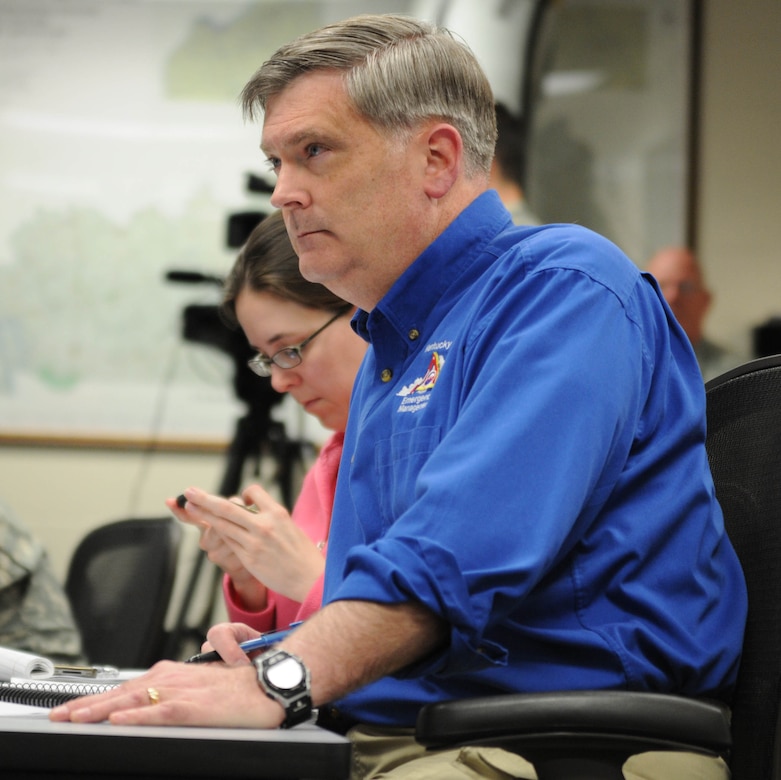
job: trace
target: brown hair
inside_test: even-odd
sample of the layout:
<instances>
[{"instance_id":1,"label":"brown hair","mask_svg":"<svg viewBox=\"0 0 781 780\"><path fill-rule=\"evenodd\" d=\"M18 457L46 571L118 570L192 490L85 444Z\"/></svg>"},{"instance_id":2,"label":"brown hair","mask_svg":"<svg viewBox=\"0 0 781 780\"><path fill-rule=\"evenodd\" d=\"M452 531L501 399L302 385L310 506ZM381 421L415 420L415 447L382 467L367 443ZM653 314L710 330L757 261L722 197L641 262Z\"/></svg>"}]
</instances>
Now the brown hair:
<instances>
[{"instance_id":1,"label":"brown hair","mask_svg":"<svg viewBox=\"0 0 781 780\"><path fill-rule=\"evenodd\" d=\"M235 306L238 295L246 288L258 292L267 292L281 299L291 301L306 307L336 312L344 308L348 303L322 285L308 281L300 274L298 258L293 249L280 211L276 211L262 220L255 228L240 251L235 262L224 283L221 313L231 326L237 325Z\"/></svg>"}]
</instances>

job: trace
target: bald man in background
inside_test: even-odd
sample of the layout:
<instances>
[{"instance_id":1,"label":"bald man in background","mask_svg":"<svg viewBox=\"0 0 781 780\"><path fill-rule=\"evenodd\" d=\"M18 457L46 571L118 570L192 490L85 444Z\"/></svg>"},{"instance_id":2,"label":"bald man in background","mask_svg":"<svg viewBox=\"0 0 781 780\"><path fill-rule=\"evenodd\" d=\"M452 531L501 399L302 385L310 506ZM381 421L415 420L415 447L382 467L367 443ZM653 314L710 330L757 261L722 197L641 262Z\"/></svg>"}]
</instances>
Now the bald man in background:
<instances>
[{"instance_id":1,"label":"bald man in background","mask_svg":"<svg viewBox=\"0 0 781 780\"><path fill-rule=\"evenodd\" d=\"M693 346L705 382L746 361L745 358L728 350L706 338L704 334L704 321L712 301L712 295L707 287L698 261L694 253L686 247L670 246L657 251L647 263L646 270L656 278L664 296L678 321L686 333Z\"/></svg>"}]
</instances>

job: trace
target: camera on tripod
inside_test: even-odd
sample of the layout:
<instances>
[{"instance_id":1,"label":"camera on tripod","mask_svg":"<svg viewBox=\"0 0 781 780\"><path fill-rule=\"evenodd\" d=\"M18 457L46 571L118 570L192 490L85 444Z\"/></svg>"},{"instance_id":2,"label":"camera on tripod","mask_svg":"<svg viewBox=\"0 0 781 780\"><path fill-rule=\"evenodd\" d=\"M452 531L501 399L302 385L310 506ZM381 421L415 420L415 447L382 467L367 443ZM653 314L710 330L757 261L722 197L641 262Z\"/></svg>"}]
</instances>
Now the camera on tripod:
<instances>
[{"instance_id":1,"label":"camera on tripod","mask_svg":"<svg viewBox=\"0 0 781 780\"><path fill-rule=\"evenodd\" d=\"M247 368L247 360L255 354L242 331L228 326L222 318L218 306L192 304L184 307L182 335L185 340L215 348L231 357L233 362L233 387L235 395L248 406L248 413L237 422L235 435L229 450L229 461L220 491L222 495L233 495L240 487L244 461L251 455L258 457L265 444L269 444L276 456L287 457L280 451L289 449L283 425L271 419L272 408L280 403L284 396L275 391L268 379L259 377ZM244 245L252 231L266 215L263 211L248 211L229 214L227 221L226 243L229 248L238 249ZM224 278L188 270L171 270L165 275L169 282L215 285L222 289ZM247 187L251 192L270 194L274 188L255 174L248 174ZM283 484L282 491L286 501L292 498Z\"/></svg>"},{"instance_id":2,"label":"camera on tripod","mask_svg":"<svg viewBox=\"0 0 781 780\"><path fill-rule=\"evenodd\" d=\"M248 458L255 460L255 472L259 474L261 458L266 455L275 466L274 481L278 487L281 500L288 508L292 508L297 482L304 469L304 451L312 448L305 442L288 438L283 422L272 420L271 411L285 397L276 392L267 378L259 377L247 368L247 360L255 354L242 331L228 326L222 317L218 306L192 304L184 307L182 336L185 340L216 348L232 357L234 369L233 384L235 395L247 404L247 413L236 421L234 436L229 445L219 495L230 496L240 492ZM221 592L221 569L210 563L202 549L198 554L186 584L180 607L169 641L170 647L168 657L181 658L192 654L192 650L184 651L188 644L197 649L204 640ZM227 246L237 250L244 245L252 231L266 215L259 210L230 214L227 223ZM188 270L171 270L165 276L171 282L217 285L222 290L224 278ZM252 192L270 193L274 189L259 177L249 174L247 185ZM198 616L192 616L200 583L205 580L208 597Z\"/></svg>"}]
</instances>

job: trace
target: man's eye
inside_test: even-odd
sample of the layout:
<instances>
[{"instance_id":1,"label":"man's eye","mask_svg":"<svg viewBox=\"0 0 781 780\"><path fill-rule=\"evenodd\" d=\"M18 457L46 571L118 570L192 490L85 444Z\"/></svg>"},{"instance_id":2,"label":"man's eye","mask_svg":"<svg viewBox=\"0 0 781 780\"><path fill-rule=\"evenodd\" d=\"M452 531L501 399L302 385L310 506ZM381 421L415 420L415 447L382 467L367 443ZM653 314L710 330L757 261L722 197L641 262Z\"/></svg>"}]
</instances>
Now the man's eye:
<instances>
[{"instance_id":1,"label":"man's eye","mask_svg":"<svg viewBox=\"0 0 781 780\"><path fill-rule=\"evenodd\" d=\"M310 144L307 148L307 156L311 158L312 157L316 157L320 154L325 150L323 146L318 144Z\"/></svg>"},{"instance_id":2,"label":"man's eye","mask_svg":"<svg viewBox=\"0 0 781 780\"><path fill-rule=\"evenodd\" d=\"M275 172L279 170L280 164L280 160L277 158L267 158L265 164L268 170Z\"/></svg>"}]
</instances>

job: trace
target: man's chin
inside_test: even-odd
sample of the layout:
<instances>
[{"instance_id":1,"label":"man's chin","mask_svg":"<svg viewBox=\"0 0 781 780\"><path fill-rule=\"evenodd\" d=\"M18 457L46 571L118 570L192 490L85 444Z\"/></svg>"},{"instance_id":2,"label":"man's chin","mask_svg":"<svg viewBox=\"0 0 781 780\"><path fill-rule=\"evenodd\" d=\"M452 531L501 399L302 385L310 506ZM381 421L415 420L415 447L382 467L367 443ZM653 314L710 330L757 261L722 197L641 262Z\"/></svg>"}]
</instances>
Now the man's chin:
<instances>
[{"instance_id":1,"label":"man's chin","mask_svg":"<svg viewBox=\"0 0 781 780\"><path fill-rule=\"evenodd\" d=\"M325 284L329 276L326 270L327 266L322 254L311 251L299 252L299 269L302 275L306 280L314 283Z\"/></svg>"},{"instance_id":2,"label":"man's chin","mask_svg":"<svg viewBox=\"0 0 781 780\"><path fill-rule=\"evenodd\" d=\"M299 255L299 269L302 275L307 281L322 285L346 301L350 301L351 290L348 281L352 275L351 270L344 261L324 253L305 252Z\"/></svg>"}]
</instances>

